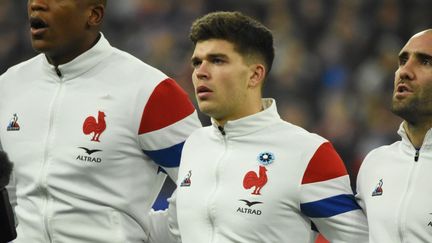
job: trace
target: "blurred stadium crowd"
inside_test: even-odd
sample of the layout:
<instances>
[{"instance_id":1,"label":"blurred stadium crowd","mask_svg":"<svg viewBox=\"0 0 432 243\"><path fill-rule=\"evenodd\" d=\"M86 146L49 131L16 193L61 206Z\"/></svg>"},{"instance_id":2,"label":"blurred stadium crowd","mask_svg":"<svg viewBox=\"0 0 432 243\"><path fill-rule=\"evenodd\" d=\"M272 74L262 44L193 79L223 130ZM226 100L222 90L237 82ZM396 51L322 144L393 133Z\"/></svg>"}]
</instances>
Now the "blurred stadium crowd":
<instances>
[{"instance_id":1,"label":"blurred stadium crowd","mask_svg":"<svg viewBox=\"0 0 432 243\"><path fill-rule=\"evenodd\" d=\"M160 69L178 81L182 87L186 89L194 100L191 78L190 57L193 49L188 38L189 27L194 19L210 11L219 10L238 10L255 17L264 23L273 31L275 38L276 56L272 72L266 83L264 96L277 98L280 112L284 119L324 136L332 142L344 160L354 180L359 166L366 153L377 146L390 143L397 139L396 131L401 120L390 113L389 108L393 84L393 76L397 66L397 55L402 46L412 34L432 26L431 0L420 0L108 0L108 7L103 31L113 45L134 55L146 62ZM0 73L4 73L8 67L35 55L30 45L26 9L26 1L8 0L0 0ZM201 115L204 124L209 124L209 119Z\"/></svg>"}]
</instances>

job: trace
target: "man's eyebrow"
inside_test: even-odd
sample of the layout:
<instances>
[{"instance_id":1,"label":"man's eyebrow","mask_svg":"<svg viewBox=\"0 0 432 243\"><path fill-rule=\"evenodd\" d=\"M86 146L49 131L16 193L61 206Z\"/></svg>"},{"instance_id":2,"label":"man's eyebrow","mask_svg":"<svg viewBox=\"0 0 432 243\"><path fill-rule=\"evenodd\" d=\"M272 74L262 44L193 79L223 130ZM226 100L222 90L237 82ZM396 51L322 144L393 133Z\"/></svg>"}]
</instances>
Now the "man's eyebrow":
<instances>
[{"instance_id":1,"label":"man's eyebrow","mask_svg":"<svg viewBox=\"0 0 432 243\"><path fill-rule=\"evenodd\" d=\"M191 62L197 61L205 59L209 59L222 58L227 59L228 57L228 55L221 53L212 53L210 54L205 55L207 56L202 57L194 56L191 58Z\"/></svg>"},{"instance_id":2,"label":"man's eyebrow","mask_svg":"<svg viewBox=\"0 0 432 243\"><path fill-rule=\"evenodd\" d=\"M414 52L413 55L414 56L419 59L432 59L432 55L422 52ZM409 53L405 51L403 52L402 52L397 56L400 58L405 58L409 56Z\"/></svg>"},{"instance_id":3,"label":"man's eyebrow","mask_svg":"<svg viewBox=\"0 0 432 243\"><path fill-rule=\"evenodd\" d=\"M432 59L432 55L425 53L420 52L417 52L413 54L419 58L420 59L422 60L429 59L427 60Z\"/></svg>"},{"instance_id":4,"label":"man's eyebrow","mask_svg":"<svg viewBox=\"0 0 432 243\"><path fill-rule=\"evenodd\" d=\"M213 53L208 55L210 56L208 57L227 57L227 55L222 53Z\"/></svg>"},{"instance_id":5,"label":"man's eyebrow","mask_svg":"<svg viewBox=\"0 0 432 243\"><path fill-rule=\"evenodd\" d=\"M405 51L398 54L399 59L400 58L405 58L409 55L408 52Z\"/></svg>"},{"instance_id":6,"label":"man's eyebrow","mask_svg":"<svg viewBox=\"0 0 432 243\"><path fill-rule=\"evenodd\" d=\"M194 55L191 59L192 64L194 62L196 62L202 59L195 56Z\"/></svg>"},{"instance_id":7,"label":"man's eyebrow","mask_svg":"<svg viewBox=\"0 0 432 243\"><path fill-rule=\"evenodd\" d=\"M211 53L207 55L206 54L206 59L210 59L210 60L214 59L219 58L227 59L228 57L228 55L221 53Z\"/></svg>"}]
</instances>

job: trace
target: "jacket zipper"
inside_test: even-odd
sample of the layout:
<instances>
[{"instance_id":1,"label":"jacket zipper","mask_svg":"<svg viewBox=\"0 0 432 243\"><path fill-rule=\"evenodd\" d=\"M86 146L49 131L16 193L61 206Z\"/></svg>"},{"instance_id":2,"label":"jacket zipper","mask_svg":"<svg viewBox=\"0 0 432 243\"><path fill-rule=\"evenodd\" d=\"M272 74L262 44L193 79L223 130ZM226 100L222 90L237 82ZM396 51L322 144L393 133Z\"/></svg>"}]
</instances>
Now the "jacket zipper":
<instances>
[{"instance_id":1,"label":"jacket zipper","mask_svg":"<svg viewBox=\"0 0 432 243\"><path fill-rule=\"evenodd\" d=\"M55 71L57 75L60 79L61 81L62 77L62 74L59 68L57 67L59 66L55 66Z\"/></svg>"},{"instance_id":2,"label":"jacket zipper","mask_svg":"<svg viewBox=\"0 0 432 243\"><path fill-rule=\"evenodd\" d=\"M223 126L218 126L218 129L225 138L225 136L226 134Z\"/></svg>"},{"instance_id":3,"label":"jacket zipper","mask_svg":"<svg viewBox=\"0 0 432 243\"><path fill-rule=\"evenodd\" d=\"M40 187L43 192L44 197L43 211L42 213L45 232L48 238L48 242L52 242L49 221L49 209L51 208L50 204L52 203L48 189L47 178L48 175L47 166L49 158L51 140L53 135L52 132L55 116L58 106L58 101L59 97L62 92L63 88L63 76L61 72L56 65L55 70L54 70L59 78L58 87L51 103L49 117L49 123L47 135L45 142L45 146L44 157L40 177Z\"/></svg>"},{"instance_id":4,"label":"jacket zipper","mask_svg":"<svg viewBox=\"0 0 432 243\"><path fill-rule=\"evenodd\" d=\"M404 243L405 242L404 237L404 232L406 224L406 220L405 220L407 208L408 201L411 197L412 190L411 190L413 178L417 167L418 167L418 162L420 154L420 149L414 149L416 150L414 156L414 162L411 168L408 179L408 183L405 191L402 197L402 198L398 220L399 236L401 240L402 243Z\"/></svg>"},{"instance_id":5,"label":"jacket zipper","mask_svg":"<svg viewBox=\"0 0 432 243\"><path fill-rule=\"evenodd\" d=\"M222 135L223 139L224 146L224 150L223 153L216 166L215 175L215 186L210 198L209 199L208 203L209 201L208 212L210 221L212 228L212 233L210 242L214 242L216 237L215 214L216 213L213 213L211 208L211 204L215 202L216 192L218 191L219 177L219 169L226 155L227 149L227 143L226 134L223 127L222 126L218 126L218 128Z\"/></svg>"},{"instance_id":6,"label":"jacket zipper","mask_svg":"<svg viewBox=\"0 0 432 243\"><path fill-rule=\"evenodd\" d=\"M416 149L416 152L414 157L414 161L417 162L418 162L419 157L420 153L419 155L420 152L420 149Z\"/></svg>"}]
</instances>

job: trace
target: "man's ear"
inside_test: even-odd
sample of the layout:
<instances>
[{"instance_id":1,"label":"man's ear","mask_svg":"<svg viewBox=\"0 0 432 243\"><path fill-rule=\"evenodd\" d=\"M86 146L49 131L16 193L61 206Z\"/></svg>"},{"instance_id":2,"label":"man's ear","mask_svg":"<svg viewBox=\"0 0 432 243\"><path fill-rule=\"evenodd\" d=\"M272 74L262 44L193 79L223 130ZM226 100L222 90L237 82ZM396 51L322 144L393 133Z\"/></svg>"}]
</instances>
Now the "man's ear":
<instances>
[{"instance_id":1,"label":"man's ear","mask_svg":"<svg viewBox=\"0 0 432 243\"><path fill-rule=\"evenodd\" d=\"M90 13L87 24L88 24L89 27L96 27L101 25L104 17L105 8L103 4L96 4L91 6L90 7Z\"/></svg>"},{"instance_id":2,"label":"man's ear","mask_svg":"<svg viewBox=\"0 0 432 243\"><path fill-rule=\"evenodd\" d=\"M265 78L266 70L265 66L261 64L252 64L250 67L251 71L251 75L249 79L249 87L260 87L262 84Z\"/></svg>"}]
</instances>

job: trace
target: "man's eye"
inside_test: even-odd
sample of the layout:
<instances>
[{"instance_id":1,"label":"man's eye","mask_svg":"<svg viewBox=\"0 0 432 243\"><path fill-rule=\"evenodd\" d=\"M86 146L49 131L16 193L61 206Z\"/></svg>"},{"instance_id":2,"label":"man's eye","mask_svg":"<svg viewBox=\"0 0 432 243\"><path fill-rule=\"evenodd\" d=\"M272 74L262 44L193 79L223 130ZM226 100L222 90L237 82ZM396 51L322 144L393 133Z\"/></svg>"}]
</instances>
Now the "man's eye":
<instances>
[{"instance_id":1,"label":"man's eye","mask_svg":"<svg viewBox=\"0 0 432 243\"><path fill-rule=\"evenodd\" d=\"M201 63L201 61L195 60L197 61L192 61L191 64L193 68L194 68L198 67Z\"/></svg>"},{"instance_id":2,"label":"man's eye","mask_svg":"<svg viewBox=\"0 0 432 243\"><path fill-rule=\"evenodd\" d=\"M224 60L217 58L216 58L211 61L215 64L220 64L224 63Z\"/></svg>"},{"instance_id":3,"label":"man's eye","mask_svg":"<svg viewBox=\"0 0 432 243\"><path fill-rule=\"evenodd\" d=\"M407 61L407 59L405 58L400 58L399 61L399 66L404 65Z\"/></svg>"},{"instance_id":4,"label":"man's eye","mask_svg":"<svg viewBox=\"0 0 432 243\"><path fill-rule=\"evenodd\" d=\"M428 59L423 59L422 61L422 65L432 65L432 60Z\"/></svg>"}]
</instances>

